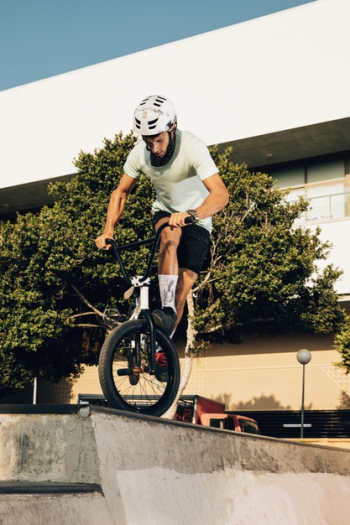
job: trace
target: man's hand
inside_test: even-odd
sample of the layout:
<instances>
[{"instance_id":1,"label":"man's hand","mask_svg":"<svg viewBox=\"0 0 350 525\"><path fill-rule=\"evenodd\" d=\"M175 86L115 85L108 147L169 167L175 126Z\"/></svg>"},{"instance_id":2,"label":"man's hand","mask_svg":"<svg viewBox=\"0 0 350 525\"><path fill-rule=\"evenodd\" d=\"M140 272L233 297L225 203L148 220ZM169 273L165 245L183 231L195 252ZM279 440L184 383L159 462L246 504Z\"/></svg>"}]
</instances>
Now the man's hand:
<instances>
[{"instance_id":1,"label":"man's hand","mask_svg":"<svg viewBox=\"0 0 350 525\"><path fill-rule=\"evenodd\" d=\"M177 228L185 226L185 219L190 216L187 212L178 212L172 214L169 219L169 226L172 228Z\"/></svg>"},{"instance_id":2,"label":"man's hand","mask_svg":"<svg viewBox=\"0 0 350 525\"><path fill-rule=\"evenodd\" d=\"M111 247L111 245L106 245L106 239L109 238L113 238L113 233L111 234L106 234L104 233L95 239L95 243L98 249L104 249L109 250Z\"/></svg>"}]
</instances>

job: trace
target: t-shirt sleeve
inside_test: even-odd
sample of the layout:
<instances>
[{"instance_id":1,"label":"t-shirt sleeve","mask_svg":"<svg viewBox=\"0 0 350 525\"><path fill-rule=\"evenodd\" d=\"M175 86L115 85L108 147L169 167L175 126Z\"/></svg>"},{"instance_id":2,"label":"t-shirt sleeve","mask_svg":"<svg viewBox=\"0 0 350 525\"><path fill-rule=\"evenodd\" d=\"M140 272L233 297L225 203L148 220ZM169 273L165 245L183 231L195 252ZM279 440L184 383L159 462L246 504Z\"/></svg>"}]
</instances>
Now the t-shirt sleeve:
<instances>
[{"instance_id":1,"label":"t-shirt sleeve","mask_svg":"<svg viewBox=\"0 0 350 525\"><path fill-rule=\"evenodd\" d=\"M191 162L197 174L202 181L211 176L218 173L218 169L214 162L206 145L202 140L197 137L193 136L193 142L191 146L191 150L190 154Z\"/></svg>"},{"instance_id":2,"label":"t-shirt sleeve","mask_svg":"<svg viewBox=\"0 0 350 525\"><path fill-rule=\"evenodd\" d=\"M140 160L140 152L139 145L136 145L130 152L124 165L124 172L131 177L137 179L141 176L142 172L140 168L141 163Z\"/></svg>"}]
</instances>

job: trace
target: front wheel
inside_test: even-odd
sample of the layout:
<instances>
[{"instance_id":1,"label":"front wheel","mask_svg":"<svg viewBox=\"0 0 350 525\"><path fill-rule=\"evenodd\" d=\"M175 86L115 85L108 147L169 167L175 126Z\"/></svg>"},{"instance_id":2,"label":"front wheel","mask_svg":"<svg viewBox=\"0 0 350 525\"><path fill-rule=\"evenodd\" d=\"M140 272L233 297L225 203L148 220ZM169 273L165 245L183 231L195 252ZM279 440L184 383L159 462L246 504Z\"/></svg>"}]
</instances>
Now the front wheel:
<instances>
[{"instance_id":1,"label":"front wheel","mask_svg":"<svg viewBox=\"0 0 350 525\"><path fill-rule=\"evenodd\" d=\"M157 365L154 373L150 368L149 360L151 349L148 323L143 320L139 319L124 323L112 331L104 342L99 359L99 377L102 390L110 407L156 416L160 416L168 410L174 401L179 387L180 375L179 359L173 343L162 330L155 327L155 341L157 350L156 359Z\"/></svg>"}]
</instances>

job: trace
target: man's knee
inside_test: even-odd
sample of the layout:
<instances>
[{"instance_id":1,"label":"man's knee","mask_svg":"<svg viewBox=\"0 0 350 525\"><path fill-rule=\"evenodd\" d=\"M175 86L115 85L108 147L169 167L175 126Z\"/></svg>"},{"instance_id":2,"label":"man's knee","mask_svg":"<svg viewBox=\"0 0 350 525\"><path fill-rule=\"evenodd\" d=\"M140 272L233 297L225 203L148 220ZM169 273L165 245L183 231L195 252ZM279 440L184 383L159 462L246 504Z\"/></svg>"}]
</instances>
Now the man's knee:
<instances>
[{"instance_id":1,"label":"man's knee","mask_svg":"<svg viewBox=\"0 0 350 525\"><path fill-rule=\"evenodd\" d=\"M161 251L166 250L177 250L178 247L180 242L181 236L181 231L172 230L169 228L164 228L166 229L162 231L160 238L160 249Z\"/></svg>"}]
</instances>

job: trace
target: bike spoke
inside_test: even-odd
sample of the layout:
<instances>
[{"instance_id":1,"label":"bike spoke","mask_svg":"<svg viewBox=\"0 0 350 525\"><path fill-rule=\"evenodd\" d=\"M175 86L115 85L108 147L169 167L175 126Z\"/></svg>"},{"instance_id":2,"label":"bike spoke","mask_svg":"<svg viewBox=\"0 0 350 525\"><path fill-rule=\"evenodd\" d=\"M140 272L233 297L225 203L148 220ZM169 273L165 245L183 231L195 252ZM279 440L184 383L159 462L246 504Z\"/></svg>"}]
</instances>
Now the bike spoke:
<instances>
[{"instance_id":1,"label":"bike spoke","mask_svg":"<svg viewBox=\"0 0 350 525\"><path fill-rule=\"evenodd\" d=\"M151 375L150 356L150 337L148 331L142 330L148 326L143 320L125 322L125 326L117 329L107 341L100 359L101 363L100 378L104 393L110 405L115 407L153 415L160 415L166 411L176 394L179 382L179 368L177 354L173 345L163 332L155 331L157 347L160 352L156 354L156 370Z\"/></svg>"},{"instance_id":2,"label":"bike spoke","mask_svg":"<svg viewBox=\"0 0 350 525\"><path fill-rule=\"evenodd\" d=\"M137 384L133 385L130 383L129 376L118 376L118 370L122 369L126 369L130 367L130 363L127 359L123 359L124 354L126 355L130 354L133 348L132 342L130 340L129 344L122 345L120 352L115 354L115 358L113 364L113 373L114 381L119 393L123 398L128 400L129 404L137 405L137 403L152 405L155 401L155 399L159 399L164 393L167 383L159 381L154 375L152 375L145 371L138 374L138 380ZM140 343L141 338L140 333L136 340L136 347L141 346ZM144 355L143 364L144 368L148 366L148 363ZM132 397L137 398L133 402Z\"/></svg>"}]
</instances>

